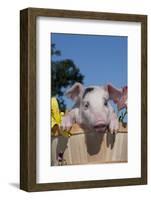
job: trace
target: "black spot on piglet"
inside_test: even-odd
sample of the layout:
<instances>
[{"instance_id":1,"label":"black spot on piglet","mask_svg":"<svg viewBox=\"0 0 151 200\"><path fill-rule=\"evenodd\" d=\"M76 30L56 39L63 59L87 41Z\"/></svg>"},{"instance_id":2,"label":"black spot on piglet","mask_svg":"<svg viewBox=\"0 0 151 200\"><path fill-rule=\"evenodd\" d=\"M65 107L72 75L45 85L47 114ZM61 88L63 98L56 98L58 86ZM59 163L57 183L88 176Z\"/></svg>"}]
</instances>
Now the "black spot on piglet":
<instances>
[{"instance_id":1,"label":"black spot on piglet","mask_svg":"<svg viewBox=\"0 0 151 200\"><path fill-rule=\"evenodd\" d=\"M82 99L83 97L83 100L86 95L88 93L94 90L94 88L93 87L89 87L87 88L86 88L83 94Z\"/></svg>"}]
</instances>

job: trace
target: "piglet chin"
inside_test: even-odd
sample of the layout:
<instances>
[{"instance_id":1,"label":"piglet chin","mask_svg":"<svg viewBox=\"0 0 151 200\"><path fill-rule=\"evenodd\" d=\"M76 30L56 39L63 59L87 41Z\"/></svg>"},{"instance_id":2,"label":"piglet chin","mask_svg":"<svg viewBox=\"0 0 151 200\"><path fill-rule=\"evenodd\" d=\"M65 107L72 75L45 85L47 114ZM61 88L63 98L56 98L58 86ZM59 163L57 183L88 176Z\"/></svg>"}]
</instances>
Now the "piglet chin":
<instances>
[{"instance_id":1,"label":"piglet chin","mask_svg":"<svg viewBox=\"0 0 151 200\"><path fill-rule=\"evenodd\" d=\"M98 124L94 126L93 125L94 130L99 133L105 133L105 132L107 128L106 124Z\"/></svg>"},{"instance_id":2,"label":"piglet chin","mask_svg":"<svg viewBox=\"0 0 151 200\"><path fill-rule=\"evenodd\" d=\"M80 124L80 127L86 131L89 132L94 131L98 133L105 133L107 129L107 125L105 124L101 124L103 123L99 124L96 124L93 126L88 127L88 126L84 124Z\"/></svg>"}]
</instances>

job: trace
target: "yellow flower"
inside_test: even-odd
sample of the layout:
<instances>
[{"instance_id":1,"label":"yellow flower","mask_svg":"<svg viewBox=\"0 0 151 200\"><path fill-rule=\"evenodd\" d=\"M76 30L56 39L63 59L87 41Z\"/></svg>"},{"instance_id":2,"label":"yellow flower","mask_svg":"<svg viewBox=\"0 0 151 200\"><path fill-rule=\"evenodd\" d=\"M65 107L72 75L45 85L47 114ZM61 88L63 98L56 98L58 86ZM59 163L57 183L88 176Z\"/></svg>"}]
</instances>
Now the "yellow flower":
<instances>
[{"instance_id":1,"label":"yellow flower","mask_svg":"<svg viewBox=\"0 0 151 200\"><path fill-rule=\"evenodd\" d=\"M56 98L54 97L52 97L51 100L51 120L52 118L51 123L51 127L53 127L56 123L57 125L61 124L61 114L60 114L58 102Z\"/></svg>"},{"instance_id":2,"label":"yellow flower","mask_svg":"<svg viewBox=\"0 0 151 200\"><path fill-rule=\"evenodd\" d=\"M53 127L56 132L57 129L57 131L63 135L63 136L68 137L71 135L70 132L65 131L61 131L60 128L60 127L62 120L63 115L64 117L64 112L60 112L58 102L56 98L57 97L52 97L51 100L51 122L52 134L54 134L53 131Z\"/></svg>"}]
</instances>

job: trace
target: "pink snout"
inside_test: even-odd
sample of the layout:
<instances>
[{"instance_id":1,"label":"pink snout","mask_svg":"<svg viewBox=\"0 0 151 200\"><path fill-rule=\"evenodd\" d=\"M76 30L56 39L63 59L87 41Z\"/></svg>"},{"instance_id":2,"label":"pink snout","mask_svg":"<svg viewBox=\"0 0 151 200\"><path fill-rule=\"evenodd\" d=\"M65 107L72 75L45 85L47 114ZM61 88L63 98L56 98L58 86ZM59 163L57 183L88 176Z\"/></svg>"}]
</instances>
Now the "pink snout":
<instances>
[{"instance_id":1,"label":"pink snout","mask_svg":"<svg viewBox=\"0 0 151 200\"><path fill-rule=\"evenodd\" d=\"M101 132L101 133L105 132L107 128L107 124L104 122L106 121L100 120L98 121L97 121L93 127L94 128L96 132Z\"/></svg>"}]
</instances>

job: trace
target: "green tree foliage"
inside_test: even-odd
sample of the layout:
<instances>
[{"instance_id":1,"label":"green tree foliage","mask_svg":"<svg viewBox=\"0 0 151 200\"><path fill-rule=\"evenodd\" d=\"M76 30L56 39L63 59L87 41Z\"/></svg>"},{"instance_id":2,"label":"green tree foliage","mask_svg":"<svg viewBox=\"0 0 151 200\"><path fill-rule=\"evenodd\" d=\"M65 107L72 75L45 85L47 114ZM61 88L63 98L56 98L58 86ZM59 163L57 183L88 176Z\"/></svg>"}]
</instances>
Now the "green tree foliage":
<instances>
[{"instance_id":1,"label":"green tree foliage","mask_svg":"<svg viewBox=\"0 0 151 200\"><path fill-rule=\"evenodd\" d=\"M81 74L79 69L76 65L71 59L59 60L53 59L55 55L59 57L61 55L61 51L57 50L56 49L55 44L52 44L51 47L51 54L52 58L51 65L51 78L52 96L58 97L57 98L59 102L60 109L61 111L65 111L66 107L66 105L63 98L64 93L67 87L72 86L75 82L79 82L83 83L84 76Z\"/></svg>"}]
</instances>

